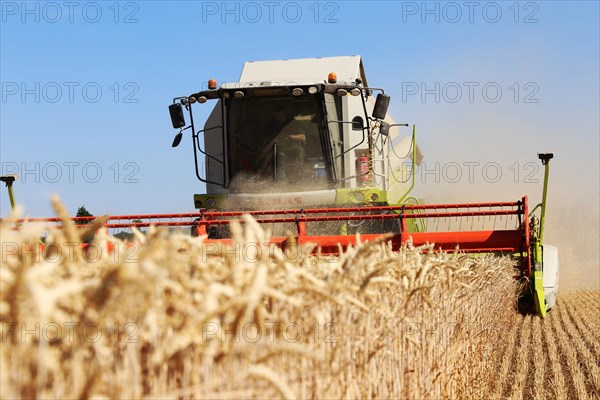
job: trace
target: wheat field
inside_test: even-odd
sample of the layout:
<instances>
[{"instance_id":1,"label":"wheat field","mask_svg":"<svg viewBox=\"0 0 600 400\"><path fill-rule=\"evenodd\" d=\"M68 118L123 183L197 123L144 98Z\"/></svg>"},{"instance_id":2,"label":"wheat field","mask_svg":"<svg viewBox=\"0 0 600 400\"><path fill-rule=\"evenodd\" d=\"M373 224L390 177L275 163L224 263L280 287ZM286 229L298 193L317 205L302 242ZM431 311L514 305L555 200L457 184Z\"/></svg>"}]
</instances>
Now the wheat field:
<instances>
[{"instance_id":1,"label":"wheat field","mask_svg":"<svg viewBox=\"0 0 600 400\"><path fill-rule=\"evenodd\" d=\"M85 252L78 244L104 222L100 220L84 231L75 229L60 202L53 203L65 229L51 231L42 249L39 244L42 227L24 224L18 232L5 220L1 229L2 259L0 272L1 398L370 398L417 399L470 398L597 398L600 394L600 292L560 293L558 303L545 320L516 312L517 291L511 259L491 256L472 258L459 253L449 254L408 246L394 253L383 240L356 245L337 257L313 256L308 246L292 246L284 252L265 244L270 236L248 216L243 225L232 225L233 243L228 249L203 245L202 239L151 228L145 235L137 233L135 245L128 245L99 231Z\"/></svg>"}]
</instances>

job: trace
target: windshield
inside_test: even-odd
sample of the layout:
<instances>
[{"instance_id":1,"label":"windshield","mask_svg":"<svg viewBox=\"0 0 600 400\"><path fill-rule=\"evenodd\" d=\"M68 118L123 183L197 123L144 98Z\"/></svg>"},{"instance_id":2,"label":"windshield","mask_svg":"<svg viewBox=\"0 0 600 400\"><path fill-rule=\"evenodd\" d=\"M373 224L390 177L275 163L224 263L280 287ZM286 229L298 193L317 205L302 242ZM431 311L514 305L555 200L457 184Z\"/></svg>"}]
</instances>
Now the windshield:
<instances>
[{"instance_id":1,"label":"windshield","mask_svg":"<svg viewBox=\"0 0 600 400\"><path fill-rule=\"evenodd\" d=\"M323 139L322 116L318 98L312 95L303 95L296 97L252 97L240 99L231 99L226 103L228 119L228 142L229 168L232 191L261 191L256 185L257 181L292 185L296 186L295 190L311 190L327 186L329 174L328 159L323 144L328 143ZM244 183L253 183L252 187L244 187Z\"/></svg>"}]
</instances>

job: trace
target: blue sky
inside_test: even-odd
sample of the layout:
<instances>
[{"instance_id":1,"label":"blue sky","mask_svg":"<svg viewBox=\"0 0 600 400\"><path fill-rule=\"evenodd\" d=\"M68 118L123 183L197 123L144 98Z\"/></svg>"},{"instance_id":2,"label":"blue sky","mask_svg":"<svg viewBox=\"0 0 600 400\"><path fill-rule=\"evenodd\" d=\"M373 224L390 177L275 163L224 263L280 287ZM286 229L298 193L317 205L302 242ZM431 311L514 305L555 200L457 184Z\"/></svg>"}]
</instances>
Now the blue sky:
<instances>
[{"instance_id":1,"label":"blue sky","mask_svg":"<svg viewBox=\"0 0 600 400\"><path fill-rule=\"evenodd\" d=\"M95 214L157 213L193 211L192 193L203 193L203 186L195 178L189 136L177 150L169 147L175 131L171 128L167 108L172 98L199 90L211 76L221 82L238 80L243 61L361 54L371 86L383 87L393 97L389 112L400 122L416 123L428 174L419 177L416 195L436 201L514 199L526 194L538 200L541 185L530 181L542 178L536 155L538 151L555 150L551 185L555 212L567 207L574 216L584 209L592 218L597 238L599 143L599 3L595 1L551 2L270 2L156 1L40 2L2 1L0 72L2 85L0 132L2 173L16 172L22 177L15 185L15 196L30 216L50 215L49 194L58 193L73 214L81 204ZM5 217L10 209L4 187L0 195L0 214ZM456 181L449 164L460 166L461 178ZM476 166L472 180L464 163ZM489 178L499 165L502 179Z\"/></svg>"}]
</instances>

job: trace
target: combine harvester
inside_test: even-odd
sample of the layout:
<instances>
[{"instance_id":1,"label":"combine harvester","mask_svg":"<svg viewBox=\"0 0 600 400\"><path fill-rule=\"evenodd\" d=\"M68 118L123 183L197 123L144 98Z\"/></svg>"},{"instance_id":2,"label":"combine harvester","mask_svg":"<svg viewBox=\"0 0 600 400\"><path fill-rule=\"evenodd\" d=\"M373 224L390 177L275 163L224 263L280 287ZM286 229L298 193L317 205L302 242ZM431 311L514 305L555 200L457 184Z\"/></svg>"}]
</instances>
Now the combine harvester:
<instances>
[{"instance_id":1,"label":"combine harvester","mask_svg":"<svg viewBox=\"0 0 600 400\"><path fill-rule=\"evenodd\" d=\"M410 240L415 247L433 242L436 249L474 253L512 254L518 261L518 279L525 283L524 297L533 300L536 312L542 317L555 303L558 286L558 253L555 247L543 244L550 152L538 155L545 168L542 202L530 210L527 195L516 201L463 204L421 204L410 195L415 183L416 170L423 156L416 143L416 129L413 125L411 135L401 135L401 128L409 125L395 123L386 113L391 98L380 88L369 87L360 56L338 57L252 62L245 62L239 82L217 85L216 80L210 78L206 90L175 98L169 108L173 127L179 129L172 146L177 147L188 128L192 139L196 177L206 186L206 194L194 194L194 203L197 213L112 216L106 224L108 228L159 226L190 226L194 236L206 235L205 243L229 243L229 223L248 213L273 233L272 243L283 248L292 244L314 243L320 254L334 254L359 241L369 241L388 233L394 251ZM216 101L202 130L195 128L193 108ZM185 121L184 110L188 113L190 124Z\"/></svg>"}]
</instances>

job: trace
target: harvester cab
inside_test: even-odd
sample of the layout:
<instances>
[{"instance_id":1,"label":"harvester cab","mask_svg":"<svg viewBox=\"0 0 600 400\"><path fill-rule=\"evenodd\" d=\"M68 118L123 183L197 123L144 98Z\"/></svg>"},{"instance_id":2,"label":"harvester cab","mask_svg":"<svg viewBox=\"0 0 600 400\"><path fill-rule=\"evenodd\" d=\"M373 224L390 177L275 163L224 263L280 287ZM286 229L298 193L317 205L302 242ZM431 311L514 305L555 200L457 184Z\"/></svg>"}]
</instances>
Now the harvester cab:
<instances>
[{"instance_id":1,"label":"harvester cab","mask_svg":"<svg viewBox=\"0 0 600 400\"><path fill-rule=\"evenodd\" d=\"M369 206L399 204L408 197L411 187L411 177L422 156L415 140L416 134L401 136L400 127L408 124L396 124L387 114L390 97L381 89L368 87L360 56L250 62L245 63L239 82L222 84L219 88L214 79L208 80L208 89L183 97L176 98L169 108L174 129L180 129L172 145L178 145L185 129L191 128L197 178L206 185L206 193L194 195L194 208L212 210L248 210L278 207L330 207L344 205L360 205ZM192 105L206 103L210 100L217 100L203 129L194 128ZM185 127L184 108L189 112L190 125Z\"/></svg>"}]
</instances>

